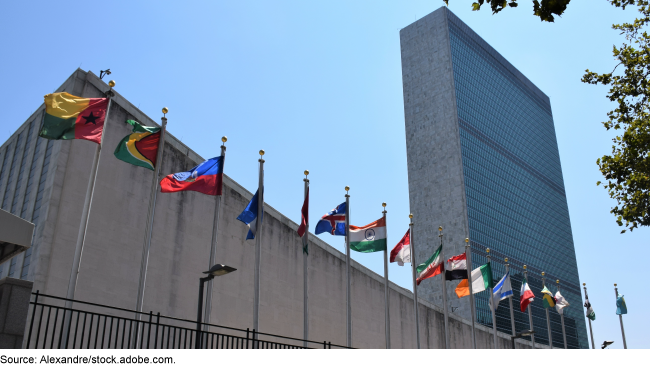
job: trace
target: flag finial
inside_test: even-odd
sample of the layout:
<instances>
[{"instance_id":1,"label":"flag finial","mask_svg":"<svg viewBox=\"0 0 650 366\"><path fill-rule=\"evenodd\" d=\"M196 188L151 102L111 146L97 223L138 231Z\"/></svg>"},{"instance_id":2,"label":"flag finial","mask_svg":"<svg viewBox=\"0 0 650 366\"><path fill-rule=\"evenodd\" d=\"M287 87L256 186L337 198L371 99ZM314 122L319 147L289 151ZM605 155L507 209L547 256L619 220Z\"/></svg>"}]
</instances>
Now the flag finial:
<instances>
[{"instance_id":1,"label":"flag finial","mask_svg":"<svg viewBox=\"0 0 650 366\"><path fill-rule=\"evenodd\" d=\"M305 170L304 173L305 176L308 176L309 175L309 171L307 170Z\"/></svg>"},{"instance_id":2,"label":"flag finial","mask_svg":"<svg viewBox=\"0 0 650 366\"><path fill-rule=\"evenodd\" d=\"M559 284L560 280L558 279L557 278L556 283Z\"/></svg>"},{"instance_id":3,"label":"flag finial","mask_svg":"<svg viewBox=\"0 0 650 366\"><path fill-rule=\"evenodd\" d=\"M221 139L221 140L223 143L227 142L228 138L227 140L227 136L223 136Z\"/></svg>"},{"instance_id":4,"label":"flag finial","mask_svg":"<svg viewBox=\"0 0 650 366\"><path fill-rule=\"evenodd\" d=\"M409 218L412 219L413 218L413 214L411 214L413 213L409 214Z\"/></svg>"},{"instance_id":5,"label":"flag finial","mask_svg":"<svg viewBox=\"0 0 650 366\"><path fill-rule=\"evenodd\" d=\"M382 205L382 207L386 207L387 203L386 205L386 202L383 202Z\"/></svg>"},{"instance_id":6,"label":"flag finial","mask_svg":"<svg viewBox=\"0 0 650 366\"><path fill-rule=\"evenodd\" d=\"M108 84L109 86L109 87L113 88L116 84L114 80L110 80Z\"/></svg>"},{"instance_id":7,"label":"flag finial","mask_svg":"<svg viewBox=\"0 0 650 366\"><path fill-rule=\"evenodd\" d=\"M265 151L264 150L260 150L259 153L262 157L265 153Z\"/></svg>"},{"instance_id":8,"label":"flag finial","mask_svg":"<svg viewBox=\"0 0 650 366\"><path fill-rule=\"evenodd\" d=\"M615 282L614 286L616 287L617 285Z\"/></svg>"},{"instance_id":9,"label":"flag finial","mask_svg":"<svg viewBox=\"0 0 650 366\"><path fill-rule=\"evenodd\" d=\"M441 225L438 229L440 231L444 230L443 229Z\"/></svg>"},{"instance_id":10,"label":"flag finial","mask_svg":"<svg viewBox=\"0 0 650 366\"><path fill-rule=\"evenodd\" d=\"M466 238L465 241L467 244L469 242L469 238Z\"/></svg>"},{"instance_id":11,"label":"flag finial","mask_svg":"<svg viewBox=\"0 0 650 366\"><path fill-rule=\"evenodd\" d=\"M523 265L523 269L526 270L527 269L527 265Z\"/></svg>"},{"instance_id":12,"label":"flag finial","mask_svg":"<svg viewBox=\"0 0 650 366\"><path fill-rule=\"evenodd\" d=\"M163 107L162 110L162 112L164 115L168 113L168 109L167 107Z\"/></svg>"},{"instance_id":13,"label":"flag finial","mask_svg":"<svg viewBox=\"0 0 650 366\"><path fill-rule=\"evenodd\" d=\"M506 258L503 260L507 263L508 262L508 258Z\"/></svg>"},{"instance_id":14,"label":"flag finial","mask_svg":"<svg viewBox=\"0 0 650 366\"><path fill-rule=\"evenodd\" d=\"M583 286L586 286L586 283L583 283Z\"/></svg>"},{"instance_id":15,"label":"flag finial","mask_svg":"<svg viewBox=\"0 0 650 366\"><path fill-rule=\"evenodd\" d=\"M486 252L489 253L490 253L490 249L488 248L486 248Z\"/></svg>"},{"instance_id":16,"label":"flag finial","mask_svg":"<svg viewBox=\"0 0 650 366\"><path fill-rule=\"evenodd\" d=\"M545 276L545 272L542 272L541 275L544 276Z\"/></svg>"},{"instance_id":17,"label":"flag finial","mask_svg":"<svg viewBox=\"0 0 650 366\"><path fill-rule=\"evenodd\" d=\"M350 187L348 186L345 187L346 192L349 191Z\"/></svg>"}]
</instances>

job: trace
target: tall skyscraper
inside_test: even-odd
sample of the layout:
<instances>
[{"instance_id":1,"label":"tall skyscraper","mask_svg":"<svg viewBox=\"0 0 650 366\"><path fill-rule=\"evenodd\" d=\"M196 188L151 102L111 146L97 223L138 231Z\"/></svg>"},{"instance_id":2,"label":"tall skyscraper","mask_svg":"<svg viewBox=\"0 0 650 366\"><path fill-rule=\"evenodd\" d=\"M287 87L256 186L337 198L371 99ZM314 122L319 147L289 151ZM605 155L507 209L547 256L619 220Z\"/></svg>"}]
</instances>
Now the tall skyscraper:
<instances>
[{"instance_id":1,"label":"tall skyscraper","mask_svg":"<svg viewBox=\"0 0 650 366\"><path fill-rule=\"evenodd\" d=\"M532 304L536 342L548 344L546 319L541 299L541 271L546 272L547 286L554 292L559 278L562 292L571 305L564 310L568 348L588 348L581 296L581 290L569 215L550 101L548 97L520 72L449 10L444 6L401 30L402 67L410 201L415 223L414 237L417 263L423 263L440 244L438 226L443 226L444 257L448 258L464 252L465 238L470 238L474 268L487 262L486 248L490 248L495 282L505 273L504 258L510 259L517 332L529 328L528 315L519 310L519 294L524 264L528 266L529 283L537 298ZM470 319L469 297L458 299L454 291L458 281L446 282L450 312ZM441 306L441 278L422 282L419 295ZM492 326L487 290L476 296L476 321L485 325ZM560 319L555 309L550 309L553 346L564 347ZM508 303L502 301L497 312L497 326L500 331L511 333Z\"/></svg>"}]
</instances>

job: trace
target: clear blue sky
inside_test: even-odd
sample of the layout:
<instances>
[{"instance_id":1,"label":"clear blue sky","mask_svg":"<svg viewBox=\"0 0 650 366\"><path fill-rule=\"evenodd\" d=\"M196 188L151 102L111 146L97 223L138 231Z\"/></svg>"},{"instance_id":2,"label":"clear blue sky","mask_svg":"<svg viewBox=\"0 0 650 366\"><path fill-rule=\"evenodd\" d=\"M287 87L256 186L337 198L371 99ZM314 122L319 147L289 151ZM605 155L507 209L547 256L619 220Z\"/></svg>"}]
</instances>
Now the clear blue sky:
<instances>
[{"instance_id":1,"label":"clear blue sky","mask_svg":"<svg viewBox=\"0 0 650 366\"><path fill-rule=\"evenodd\" d=\"M408 227L408 198L399 30L443 5L442 0L404 2L344 1L129 2L125 1L100 2L3 2L0 14L0 47L2 51L0 105L3 111L0 140L4 142L42 102L43 95L56 89L77 67L96 72L110 67L119 92L151 117L158 120L162 106L170 108L168 130L205 158L218 154L219 137L229 136L226 173L252 192L256 191L258 149L266 149L266 202L297 222L302 201L302 170L311 170L311 216L317 218L344 200L344 185L351 186L352 224L364 225L380 217L382 200L388 202L389 244L396 244ZM649 325L641 306L650 302L647 287L640 275L648 262L631 260L649 258L650 229L644 228L622 235L609 210L614 203L595 182L602 179L595 160L610 151L612 135L600 125L613 105L605 98L606 88L586 85L579 81L586 68L604 73L613 69L612 46L622 41L610 24L633 19L635 10L617 11L605 1L572 1L565 15L549 25L533 17L531 0L520 0L521 6L493 16L487 8L472 13L470 0L451 0L449 8L551 98L571 218L581 282L587 282L597 319L594 323L596 343L614 339L613 348L622 348L619 323L615 314L614 281L626 298L630 313L624 317L629 348L649 348L650 342L644 329ZM353 258L380 274L384 272L381 254L353 254ZM410 268L391 265L391 280L406 288L411 288ZM341 251L344 239L322 235L323 239Z\"/></svg>"}]
</instances>

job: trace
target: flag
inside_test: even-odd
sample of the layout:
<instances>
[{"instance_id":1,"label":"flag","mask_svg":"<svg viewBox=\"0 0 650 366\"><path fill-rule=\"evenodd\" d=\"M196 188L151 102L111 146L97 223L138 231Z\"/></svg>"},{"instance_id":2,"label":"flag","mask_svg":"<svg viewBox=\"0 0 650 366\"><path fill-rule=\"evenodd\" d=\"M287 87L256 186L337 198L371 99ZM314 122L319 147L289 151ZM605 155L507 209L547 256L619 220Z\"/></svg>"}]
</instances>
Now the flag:
<instances>
[{"instance_id":1,"label":"flag","mask_svg":"<svg viewBox=\"0 0 650 366\"><path fill-rule=\"evenodd\" d=\"M469 283L467 279L463 279L458 285L455 290L456 295L457 293L458 298L463 298L461 297L469 296Z\"/></svg>"},{"instance_id":2,"label":"flag","mask_svg":"<svg viewBox=\"0 0 650 366\"><path fill-rule=\"evenodd\" d=\"M100 144L109 100L108 98L81 98L64 92L60 93L47 94L44 98L44 102L46 106L46 110L39 136L44 138L56 140L85 139Z\"/></svg>"},{"instance_id":3,"label":"flag","mask_svg":"<svg viewBox=\"0 0 650 366\"><path fill-rule=\"evenodd\" d=\"M359 227L350 224L350 249L358 252L367 253L382 251L387 249L386 234L386 225L385 218L381 218L365 226Z\"/></svg>"},{"instance_id":4,"label":"flag","mask_svg":"<svg viewBox=\"0 0 650 366\"><path fill-rule=\"evenodd\" d=\"M162 179L160 183L161 187L161 192L166 193L182 191L195 191L209 195L222 195L222 177L223 173L224 157L220 156L205 161L197 166L188 171L179 173L171 174Z\"/></svg>"},{"instance_id":5,"label":"flag","mask_svg":"<svg viewBox=\"0 0 650 366\"><path fill-rule=\"evenodd\" d=\"M154 127L144 126L133 120L128 120L125 122L133 126L132 133L123 138L115 149L114 154L116 158L131 164L149 169L154 171L160 139L161 127Z\"/></svg>"},{"instance_id":6,"label":"flag","mask_svg":"<svg viewBox=\"0 0 650 366\"><path fill-rule=\"evenodd\" d=\"M526 278L525 277L522 281L522 286L520 292L520 310L524 313L529 304L533 301L535 297L532 291L528 285Z\"/></svg>"},{"instance_id":7,"label":"flag","mask_svg":"<svg viewBox=\"0 0 650 366\"><path fill-rule=\"evenodd\" d=\"M474 294L485 290L490 287L493 281L492 276L491 267L490 263L488 263L476 269L471 272L472 288L472 293ZM467 279L463 279L457 286L455 291L458 297L461 298L469 295L469 283Z\"/></svg>"},{"instance_id":8,"label":"flag","mask_svg":"<svg viewBox=\"0 0 650 366\"><path fill-rule=\"evenodd\" d=\"M323 216L318 222L315 229L315 234L320 234L324 232L328 232L333 235L344 236L346 235L345 225L346 207L346 203L344 202Z\"/></svg>"},{"instance_id":9,"label":"flag","mask_svg":"<svg viewBox=\"0 0 650 366\"><path fill-rule=\"evenodd\" d=\"M587 310L586 309L587 314L586 317L594 321L595 321L596 317L595 313L588 299L585 300L584 306Z\"/></svg>"},{"instance_id":10,"label":"flag","mask_svg":"<svg viewBox=\"0 0 650 366\"><path fill-rule=\"evenodd\" d=\"M237 220L241 221L249 227L249 231L245 240L254 239L256 234L257 228L257 219L259 203L259 188L253 197L242 213L237 217ZM260 221L262 221L263 217L263 210L262 212L262 217Z\"/></svg>"},{"instance_id":11,"label":"flag","mask_svg":"<svg viewBox=\"0 0 650 366\"><path fill-rule=\"evenodd\" d=\"M297 231L299 236L302 237L304 236L308 223L308 218L309 196L309 188L308 186L307 190L303 205L301 211L301 223ZM304 249L306 253L307 252L307 248L302 248Z\"/></svg>"},{"instance_id":12,"label":"flag","mask_svg":"<svg viewBox=\"0 0 650 366\"><path fill-rule=\"evenodd\" d=\"M500 301L513 296L513 293L509 273L509 269L499 282L495 286L493 290L493 301L495 309L497 309Z\"/></svg>"},{"instance_id":13,"label":"flag","mask_svg":"<svg viewBox=\"0 0 650 366\"><path fill-rule=\"evenodd\" d=\"M390 263L397 262L398 266L402 266L406 263L411 263L410 250L410 230L408 230L404 236L392 250L390 254Z\"/></svg>"},{"instance_id":14,"label":"flag","mask_svg":"<svg viewBox=\"0 0 650 366\"><path fill-rule=\"evenodd\" d=\"M462 279L468 279L466 253L463 254L452 257L447 260L447 268L445 272L445 279L449 281L453 280Z\"/></svg>"},{"instance_id":15,"label":"flag","mask_svg":"<svg viewBox=\"0 0 650 366\"><path fill-rule=\"evenodd\" d=\"M418 274L418 276L416 280L416 284L419 285L423 280L437 275L442 273L444 269L444 263L441 257L442 247L442 243L435 252L426 262L419 265L416 270Z\"/></svg>"},{"instance_id":16,"label":"flag","mask_svg":"<svg viewBox=\"0 0 650 366\"><path fill-rule=\"evenodd\" d=\"M616 301L617 308L616 313L618 315L620 315L627 314L627 310L625 301L623 295L618 295Z\"/></svg>"},{"instance_id":17,"label":"flag","mask_svg":"<svg viewBox=\"0 0 650 366\"><path fill-rule=\"evenodd\" d=\"M543 307L545 308L554 307L556 306L556 302L554 297L550 290L545 286L541 292L543 295Z\"/></svg>"},{"instance_id":18,"label":"flag","mask_svg":"<svg viewBox=\"0 0 650 366\"><path fill-rule=\"evenodd\" d=\"M563 314L563 308L568 306L570 305L566 299L562 296L559 290L558 290L555 295L556 306L555 307L557 311L559 314Z\"/></svg>"}]
</instances>

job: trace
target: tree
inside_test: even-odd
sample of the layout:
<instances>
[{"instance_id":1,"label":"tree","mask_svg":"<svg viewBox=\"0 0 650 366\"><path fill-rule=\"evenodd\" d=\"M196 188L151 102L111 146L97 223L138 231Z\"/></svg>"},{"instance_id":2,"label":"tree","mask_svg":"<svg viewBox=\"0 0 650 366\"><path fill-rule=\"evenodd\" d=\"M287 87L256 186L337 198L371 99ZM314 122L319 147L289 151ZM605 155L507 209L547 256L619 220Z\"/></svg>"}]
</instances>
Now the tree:
<instances>
[{"instance_id":1,"label":"tree","mask_svg":"<svg viewBox=\"0 0 650 366\"><path fill-rule=\"evenodd\" d=\"M534 15L539 17L541 21L554 22L554 14L560 16L566 9L570 1L571 0L533 0L533 9ZM494 15L495 14L503 10L507 7L518 7L518 0L477 0L477 2L472 3L472 8L474 11L478 11L484 3L489 3ZM449 1L450 0L443 0L447 6Z\"/></svg>"},{"instance_id":2,"label":"tree","mask_svg":"<svg viewBox=\"0 0 650 366\"><path fill-rule=\"evenodd\" d=\"M628 6L636 6L640 15L633 23L614 24L613 29L619 30L628 42L619 47L614 46L613 54L618 63L612 72L603 74L592 72L587 69L582 81L589 84L599 84L612 86L607 95L609 100L616 103L616 108L608 113L608 121L602 123L606 129L622 130L622 134L614 137L611 155L606 155L598 159L597 163L606 181L603 185L617 204L610 212L616 216L617 225L626 227L621 233L643 226L650 226L650 84L647 79L650 74L650 36L644 29L650 22L650 8L648 0L608 0L612 5L624 9Z\"/></svg>"}]
</instances>

